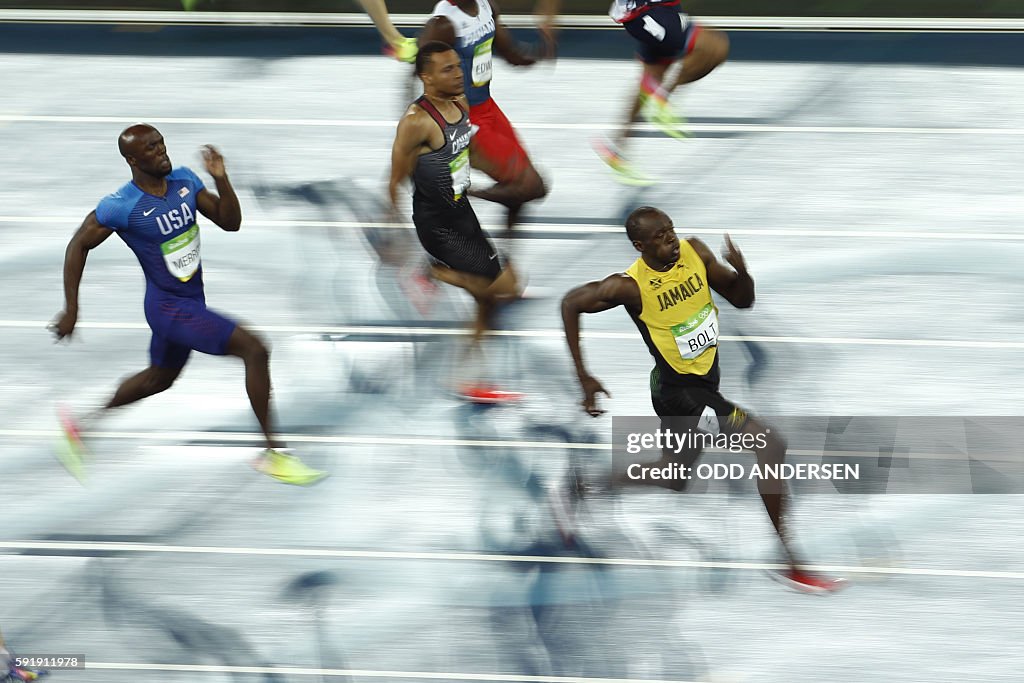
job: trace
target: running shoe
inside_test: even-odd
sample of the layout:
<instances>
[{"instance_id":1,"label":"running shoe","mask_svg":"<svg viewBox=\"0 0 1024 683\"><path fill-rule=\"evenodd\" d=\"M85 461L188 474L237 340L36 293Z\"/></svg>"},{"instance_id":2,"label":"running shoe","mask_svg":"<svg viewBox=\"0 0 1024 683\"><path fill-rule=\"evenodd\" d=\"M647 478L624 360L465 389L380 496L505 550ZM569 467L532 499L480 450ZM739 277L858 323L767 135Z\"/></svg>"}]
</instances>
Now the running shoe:
<instances>
[{"instance_id":1,"label":"running shoe","mask_svg":"<svg viewBox=\"0 0 1024 683\"><path fill-rule=\"evenodd\" d=\"M266 449L253 463L254 468L270 477L287 484L299 486L310 486L322 480L328 476L326 472L314 469L306 465L297 457L283 453L274 449Z\"/></svg>"},{"instance_id":2,"label":"running shoe","mask_svg":"<svg viewBox=\"0 0 1024 683\"><path fill-rule=\"evenodd\" d=\"M407 298L422 316L426 317L430 314L441 289L435 280L433 280L428 270L418 270L412 274L400 280L400 285Z\"/></svg>"},{"instance_id":3,"label":"running shoe","mask_svg":"<svg viewBox=\"0 0 1024 683\"><path fill-rule=\"evenodd\" d=\"M671 137L682 140L692 137L692 133L686 130L686 119L678 115L672 108L667 99L656 94L645 94L642 109L644 117L657 126L665 134Z\"/></svg>"},{"instance_id":4,"label":"running shoe","mask_svg":"<svg viewBox=\"0 0 1024 683\"><path fill-rule=\"evenodd\" d=\"M648 186L653 185L655 181L638 170L609 142L599 138L592 141L592 145L595 151L601 159L613 172L617 180L624 184L634 186Z\"/></svg>"},{"instance_id":5,"label":"running shoe","mask_svg":"<svg viewBox=\"0 0 1024 683\"><path fill-rule=\"evenodd\" d=\"M768 572L773 579L799 592L818 595L824 595L836 592L848 586L848 582L841 578L831 578L818 576L796 569L788 569L784 570L772 570Z\"/></svg>"},{"instance_id":6,"label":"running shoe","mask_svg":"<svg viewBox=\"0 0 1024 683\"><path fill-rule=\"evenodd\" d=\"M460 395L466 400L473 403L484 404L497 404L510 403L520 401L526 397L523 393L501 390L490 386L480 385L470 385L463 387L460 391Z\"/></svg>"},{"instance_id":7,"label":"running shoe","mask_svg":"<svg viewBox=\"0 0 1024 683\"><path fill-rule=\"evenodd\" d=\"M63 439L57 447L57 457L66 470L81 483L85 483L85 471L84 462L88 452L82 440L79 427L71 412L63 406L58 409L58 416L63 434Z\"/></svg>"},{"instance_id":8,"label":"running shoe","mask_svg":"<svg viewBox=\"0 0 1024 683\"><path fill-rule=\"evenodd\" d=\"M28 682L35 681L44 676L48 675L48 671L44 670L36 670L25 668L13 667L7 675L7 680Z\"/></svg>"},{"instance_id":9,"label":"running shoe","mask_svg":"<svg viewBox=\"0 0 1024 683\"><path fill-rule=\"evenodd\" d=\"M396 45L386 45L384 50L385 54L393 57L397 60L406 63L414 63L418 52L418 42L416 38L404 38Z\"/></svg>"}]
</instances>

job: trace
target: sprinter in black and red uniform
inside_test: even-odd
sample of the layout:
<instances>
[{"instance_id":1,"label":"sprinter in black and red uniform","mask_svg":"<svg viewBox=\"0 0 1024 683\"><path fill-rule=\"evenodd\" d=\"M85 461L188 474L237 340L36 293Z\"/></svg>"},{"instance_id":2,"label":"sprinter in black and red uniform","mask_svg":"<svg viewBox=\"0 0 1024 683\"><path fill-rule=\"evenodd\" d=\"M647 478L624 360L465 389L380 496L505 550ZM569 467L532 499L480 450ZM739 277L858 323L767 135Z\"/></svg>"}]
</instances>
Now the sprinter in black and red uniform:
<instances>
[{"instance_id":1,"label":"sprinter in black and red uniform","mask_svg":"<svg viewBox=\"0 0 1024 683\"><path fill-rule=\"evenodd\" d=\"M438 279L466 290L476 301L477 313L472 340L459 368L472 370L484 335L490 327L492 314L499 304L519 297L520 289L515 273L488 240L469 202L470 175L469 146L475 129L465 96L465 82L459 56L449 44L433 41L421 45L416 60L416 71L424 86L423 95L410 105L399 124L393 147L389 194L393 211L398 211L398 188L410 177L413 185L413 219L420 242L433 260L431 272ZM494 403L519 399L520 395L482 384L478 372L476 377L457 377L458 392L473 402Z\"/></svg>"}]
</instances>

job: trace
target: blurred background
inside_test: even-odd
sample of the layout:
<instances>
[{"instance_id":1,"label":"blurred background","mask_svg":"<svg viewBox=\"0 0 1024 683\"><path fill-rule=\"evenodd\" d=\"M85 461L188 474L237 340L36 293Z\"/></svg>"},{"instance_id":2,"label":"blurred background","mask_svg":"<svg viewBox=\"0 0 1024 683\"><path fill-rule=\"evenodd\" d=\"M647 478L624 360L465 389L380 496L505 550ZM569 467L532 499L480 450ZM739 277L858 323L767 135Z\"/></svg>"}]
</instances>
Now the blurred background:
<instances>
[{"instance_id":1,"label":"blurred background","mask_svg":"<svg viewBox=\"0 0 1024 683\"><path fill-rule=\"evenodd\" d=\"M1024 8L1015 0L780 0L769 3L752 0L694 0L686 2L686 11L695 15L842 17L980 17L1024 17ZM320 0L191 0L189 4L197 10L299 12L356 12L359 8L355 2ZM80 0L76 2L62 2L55 0L3 0L0 8L105 9L140 10L178 10L183 7L175 0L139 0L134 2L110 0ZM597 14L606 10L601 3L582 0L561 0L562 9L568 14ZM411 14L424 13L425 4L414 0L394 0L387 5L392 13ZM530 13L535 6L527 0L510 0L500 4L504 11L511 13Z\"/></svg>"},{"instance_id":2,"label":"blurred background","mask_svg":"<svg viewBox=\"0 0 1024 683\"><path fill-rule=\"evenodd\" d=\"M199 1L192 11L150 21L116 14L123 10L182 10L177 2L0 2L0 485L6 504L0 527L0 629L17 652L85 654L85 670L52 672L53 681L757 681L1018 681L1024 660L1024 518L1016 421L1000 422L996 460L991 431L977 437L973 416L1019 416L1024 372L1022 321L1024 49L1020 2L773 2L694 0L683 7L697 18L714 17L733 43L729 62L673 98L694 137L681 142L639 123L630 140L631 156L658 184L640 189L617 185L591 146L618 126L639 75L632 38L607 18L605 4L563 0L564 12L593 18L560 31L559 60L519 69L497 61L491 93L513 123L552 192L526 210L517 239L501 236L502 210L475 202L482 224L529 278L527 297L504 311L486 347L492 379L526 396L514 405L474 406L457 400L450 381L473 308L466 295L421 279L425 258L409 222L391 223L383 211L395 122L417 91L408 66L381 55L381 40L355 3ZM791 525L800 553L820 572L849 579L850 588L825 600L791 592L765 575L781 557L752 483L684 496L657 489L607 492L613 417L651 415L648 353L626 313L613 310L584 320L587 365L612 393L602 418L586 417L561 331L559 301L572 286L628 268L636 255L621 229L625 215L644 203L665 209L680 230L719 251L727 232L743 251L758 288L754 309L722 308L722 392L741 405L791 426L793 462L823 462L822 418L836 418L861 438L874 417L926 416L950 430L934 442L901 442L892 432L852 441L874 474L864 486L794 487ZM279 428L296 453L332 476L311 490L283 487L247 467L260 445L238 362L195 354L174 389L118 412L90 434L89 480L83 488L56 463L58 404L84 411L105 401L120 379L146 366L149 332L142 311L144 282L133 254L114 238L90 255L82 286L80 326L71 344L54 345L44 327L61 308L64 246L85 215L130 177L115 145L119 131L139 120L161 129L173 162L203 172L199 145L218 145L243 206L242 232L224 233L203 221L205 291L212 307L239 319L268 340ZM211 21L204 12L337 12L336 25ZM536 43L529 2L501 2L520 41ZM389 2L407 36L427 18L430 3ZM756 15L792 18L749 26ZM73 15L26 10L109 10Z\"/></svg>"}]
</instances>

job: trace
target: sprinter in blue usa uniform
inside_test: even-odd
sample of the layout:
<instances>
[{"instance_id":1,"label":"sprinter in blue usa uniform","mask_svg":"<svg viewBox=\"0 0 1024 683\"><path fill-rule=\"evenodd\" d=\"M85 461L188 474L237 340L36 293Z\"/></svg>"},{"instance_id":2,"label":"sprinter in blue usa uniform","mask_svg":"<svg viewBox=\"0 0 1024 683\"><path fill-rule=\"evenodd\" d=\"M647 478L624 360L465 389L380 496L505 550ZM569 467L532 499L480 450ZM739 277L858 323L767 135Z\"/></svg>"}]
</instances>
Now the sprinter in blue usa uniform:
<instances>
[{"instance_id":1,"label":"sprinter in blue usa uniform","mask_svg":"<svg viewBox=\"0 0 1024 683\"><path fill-rule=\"evenodd\" d=\"M245 364L247 393L266 440L266 450L254 463L255 468L287 484L310 485L326 475L304 465L299 459L276 450L284 445L276 440L271 431L269 354L265 345L250 332L227 317L206 308L198 217L199 213L227 232L239 231L242 211L226 172L223 157L211 145L202 149L206 170L215 180L217 194L207 190L200 178L187 167L172 168L161 133L149 125L136 124L123 131L118 140L118 149L131 169L132 180L100 201L72 238L65 253L64 272L65 308L50 327L58 339L71 337L79 317L78 292L88 253L116 232L137 257L146 278L145 317L152 331L149 367L123 381L107 404L92 419L113 408L127 405L170 388L177 379L193 350L208 354L238 356ZM60 418L68 441L61 459L72 474L83 479L83 453L81 423L63 410Z\"/></svg>"}]
</instances>

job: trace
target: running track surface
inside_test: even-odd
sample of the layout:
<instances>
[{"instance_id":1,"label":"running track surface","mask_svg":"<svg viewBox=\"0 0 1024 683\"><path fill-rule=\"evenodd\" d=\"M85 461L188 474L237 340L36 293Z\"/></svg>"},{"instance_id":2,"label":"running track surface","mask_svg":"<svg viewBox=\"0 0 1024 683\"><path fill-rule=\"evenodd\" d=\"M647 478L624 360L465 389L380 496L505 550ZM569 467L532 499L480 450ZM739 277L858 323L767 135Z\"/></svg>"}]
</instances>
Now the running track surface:
<instances>
[{"instance_id":1,"label":"running track surface","mask_svg":"<svg viewBox=\"0 0 1024 683\"><path fill-rule=\"evenodd\" d=\"M663 182L642 192L617 186L590 150L590 139L615 125L637 67L631 62L566 60L524 71L497 66L493 91L553 189L528 215L524 239L500 243L528 274L533 297L509 312L493 349L498 374L530 393L521 408L467 412L438 387L451 365L452 327L469 314L468 301L444 290L422 311L408 298L402 271L418 264L418 246L408 226L382 227L403 266L380 265L363 227L378 220L394 124L408 95L406 68L375 57L226 58L0 54L0 147L0 301L0 475L6 502L0 533L0 626L22 652L85 654L91 669L54 674L54 681L387 680L577 680L584 678L696 681L1012 681L1021 669L1024 511L1018 496L806 496L795 499L793 529L811 562L846 568L853 587L828 601L797 595L766 579L760 568L777 560L765 516L751 495L669 496L651 492L589 503L578 524L593 557L670 561L670 566L500 561L499 555L580 558L559 541L546 490L557 484L571 456L596 471L604 452L558 447L559 441L607 443L612 420L577 416L571 368L559 336L558 299L570 286L626 267L635 256L617 225L632 206L653 203L718 250L727 230L745 253L759 290L753 311L723 310L723 393L765 415L1011 415L1019 411L1024 364L1020 342L1024 204L1019 191L1024 72L1009 68L745 62L731 63L678 98L697 135L683 144L646 131L632 140L632 155ZM82 288L82 327L72 345L51 345L43 326L61 307L61 259L68 236L98 199L128 178L115 146L116 133L135 120L156 122L175 161L200 171L199 144L219 145L241 198L246 224L238 235L203 226L207 295L212 305L262 330L271 343L278 414L299 453L334 476L310 491L265 481L245 466L255 452L240 363L196 356L174 389L102 422L88 489L75 484L51 458L56 403L89 407L146 363L141 274L130 252L114 237L91 255ZM615 415L649 415L648 356L622 311L586 318L586 359L614 396L606 405ZM453 445L450 440L520 440L517 448ZM499 225L499 211L477 203L485 227Z\"/></svg>"}]
</instances>

